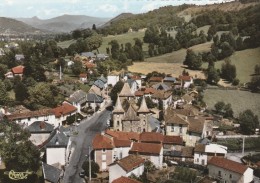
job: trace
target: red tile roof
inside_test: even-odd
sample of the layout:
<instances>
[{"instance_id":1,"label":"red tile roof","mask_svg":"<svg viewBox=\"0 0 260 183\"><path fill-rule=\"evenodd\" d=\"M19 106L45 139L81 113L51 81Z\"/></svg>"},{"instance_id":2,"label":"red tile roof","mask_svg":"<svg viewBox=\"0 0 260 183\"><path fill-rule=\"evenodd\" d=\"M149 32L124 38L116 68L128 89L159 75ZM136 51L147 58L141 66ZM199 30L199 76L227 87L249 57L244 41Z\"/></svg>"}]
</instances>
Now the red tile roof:
<instances>
[{"instance_id":1,"label":"red tile roof","mask_svg":"<svg viewBox=\"0 0 260 183\"><path fill-rule=\"evenodd\" d=\"M61 117L62 115L66 115L77 111L77 108L72 105L71 105L67 103L63 103L62 105L55 108L53 110L56 117Z\"/></svg>"},{"instance_id":2,"label":"red tile roof","mask_svg":"<svg viewBox=\"0 0 260 183\"><path fill-rule=\"evenodd\" d=\"M152 94L156 92L156 89L154 88L145 88L144 91L145 94Z\"/></svg>"},{"instance_id":3,"label":"red tile roof","mask_svg":"<svg viewBox=\"0 0 260 183\"><path fill-rule=\"evenodd\" d=\"M130 149L129 153L137 153L143 155L159 155L161 151L162 147L162 145L161 144L147 143L140 143L134 142L131 149Z\"/></svg>"},{"instance_id":4,"label":"red tile roof","mask_svg":"<svg viewBox=\"0 0 260 183\"><path fill-rule=\"evenodd\" d=\"M165 135L164 137L163 144L170 144L179 145L183 145L183 139L179 136L171 136Z\"/></svg>"},{"instance_id":5,"label":"red tile roof","mask_svg":"<svg viewBox=\"0 0 260 183\"><path fill-rule=\"evenodd\" d=\"M141 77L137 75L133 75L132 77L131 75L131 79L136 80L141 80Z\"/></svg>"},{"instance_id":6,"label":"red tile roof","mask_svg":"<svg viewBox=\"0 0 260 183\"><path fill-rule=\"evenodd\" d=\"M144 94L144 92L142 91L136 91L135 94L135 96L143 96Z\"/></svg>"},{"instance_id":7,"label":"red tile roof","mask_svg":"<svg viewBox=\"0 0 260 183\"><path fill-rule=\"evenodd\" d=\"M131 141L129 140L122 140L115 138L113 139L115 147L130 147L131 145Z\"/></svg>"},{"instance_id":8,"label":"red tile roof","mask_svg":"<svg viewBox=\"0 0 260 183\"><path fill-rule=\"evenodd\" d=\"M129 172L142 165L145 161L141 156L134 155L130 155L126 157L119 160L112 164L110 165L117 164L121 167L127 172Z\"/></svg>"},{"instance_id":9,"label":"red tile roof","mask_svg":"<svg viewBox=\"0 0 260 183\"><path fill-rule=\"evenodd\" d=\"M180 74L179 79L185 81L190 81L192 77L190 76L185 76L181 75Z\"/></svg>"},{"instance_id":10,"label":"red tile roof","mask_svg":"<svg viewBox=\"0 0 260 183\"><path fill-rule=\"evenodd\" d=\"M50 115L54 115L54 111L51 109L40 109L42 110L32 111L21 113L17 113L9 115L6 116L8 120L13 121L13 120L22 119L33 117L37 117Z\"/></svg>"},{"instance_id":11,"label":"red tile roof","mask_svg":"<svg viewBox=\"0 0 260 183\"><path fill-rule=\"evenodd\" d=\"M20 66L22 65L14 67L11 69L14 74L23 74L24 70L24 66Z\"/></svg>"},{"instance_id":12,"label":"red tile roof","mask_svg":"<svg viewBox=\"0 0 260 183\"><path fill-rule=\"evenodd\" d=\"M86 78L87 76L87 74L86 73L82 73L78 76L81 78Z\"/></svg>"},{"instance_id":13,"label":"red tile roof","mask_svg":"<svg viewBox=\"0 0 260 183\"><path fill-rule=\"evenodd\" d=\"M92 145L94 150L101 149L113 149L114 147L112 140L109 138L100 134L98 134L94 137Z\"/></svg>"},{"instance_id":14,"label":"red tile roof","mask_svg":"<svg viewBox=\"0 0 260 183\"><path fill-rule=\"evenodd\" d=\"M96 67L96 65L92 63L88 62L89 63L85 63L85 65L88 69Z\"/></svg>"},{"instance_id":15,"label":"red tile roof","mask_svg":"<svg viewBox=\"0 0 260 183\"><path fill-rule=\"evenodd\" d=\"M230 160L223 158L216 157L212 157L208 163L208 165L212 165L223 168L224 169L234 172L238 173L242 175L246 171L248 167L240 163Z\"/></svg>"},{"instance_id":16,"label":"red tile roof","mask_svg":"<svg viewBox=\"0 0 260 183\"><path fill-rule=\"evenodd\" d=\"M139 134L135 132L129 132L115 131L107 130L104 132L108 135L112 137L116 137L117 139L124 140L139 140Z\"/></svg>"},{"instance_id":17,"label":"red tile roof","mask_svg":"<svg viewBox=\"0 0 260 183\"><path fill-rule=\"evenodd\" d=\"M131 179L127 177L123 177L123 176L119 178L114 180L114 181L111 182L114 183L142 183L136 180L132 179Z\"/></svg>"},{"instance_id":18,"label":"red tile roof","mask_svg":"<svg viewBox=\"0 0 260 183\"><path fill-rule=\"evenodd\" d=\"M204 144L196 144L194 150L194 152L198 152L201 153L205 152L205 149L206 145Z\"/></svg>"},{"instance_id":19,"label":"red tile roof","mask_svg":"<svg viewBox=\"0 0 260 183\"><path fill-rule=\"evenodd\" d=\"M149 80L149 82L161 82L163 79L163 77L151 77Z\"/></svg>"},{"instance_id":20,"label":"red tile roof","mask_svg":"<svg viewBox=\"0 0 260 183\"><path fill-rule=\"evenodd\" d=\"M154 143L152 142L162 143L164 138L164 135L160 134L161 133L151 132L142 132L140 135L140 139L139 137L140 142L145 142L149 143L147 142Z\"/></svg>"}]
</instances>

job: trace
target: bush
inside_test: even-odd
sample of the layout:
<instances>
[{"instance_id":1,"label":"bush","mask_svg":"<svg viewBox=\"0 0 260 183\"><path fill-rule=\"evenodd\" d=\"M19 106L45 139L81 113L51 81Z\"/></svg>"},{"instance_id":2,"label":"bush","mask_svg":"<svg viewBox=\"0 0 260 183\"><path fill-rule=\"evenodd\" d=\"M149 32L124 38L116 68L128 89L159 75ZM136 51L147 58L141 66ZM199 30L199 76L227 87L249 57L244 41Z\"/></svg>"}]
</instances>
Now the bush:
<instances>
[{"instance_id":1,"label":"bush","mask_svg":"<svg viewBox=\"0 0 260 183\"><path fill-rule=\"evenodd\" d=\"M232 83L232 85L237 86L240 82L240 80L236 78L235 78Z\"/></svg>"}]
</instances>

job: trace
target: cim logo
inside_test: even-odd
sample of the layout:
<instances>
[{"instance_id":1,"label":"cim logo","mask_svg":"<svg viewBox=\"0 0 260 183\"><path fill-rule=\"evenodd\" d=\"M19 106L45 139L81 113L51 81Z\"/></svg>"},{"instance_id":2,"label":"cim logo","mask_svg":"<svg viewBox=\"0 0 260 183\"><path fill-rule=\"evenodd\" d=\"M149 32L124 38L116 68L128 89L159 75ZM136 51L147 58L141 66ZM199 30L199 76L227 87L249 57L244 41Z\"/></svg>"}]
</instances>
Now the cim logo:
<instances>
[{"instance_id":1,"label":"cim logo","mask_svg":"<svg viewBox=\"0 0 260 183\"><path fill-rule=\"evenodd\" d=\"M30 175L34 172L25 171L27 172L16 172L13 170L9 171L8 173L8 171L4 173L8 175L10 179L14 180L18 180L27 179L28 175Z\"/></svg>"}]
</instances>

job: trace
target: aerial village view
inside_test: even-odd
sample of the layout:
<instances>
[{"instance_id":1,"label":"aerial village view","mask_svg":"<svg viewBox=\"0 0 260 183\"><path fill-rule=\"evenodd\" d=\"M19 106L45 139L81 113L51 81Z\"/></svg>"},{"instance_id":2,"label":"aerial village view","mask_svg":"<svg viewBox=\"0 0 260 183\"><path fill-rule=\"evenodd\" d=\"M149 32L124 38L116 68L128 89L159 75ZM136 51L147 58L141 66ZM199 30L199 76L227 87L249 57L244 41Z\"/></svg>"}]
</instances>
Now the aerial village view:
<instances>
[{"instance_id":1,"label":"aerial village view","mask_svg":"<svg viewBox=\"0 0 260 183\"><path fill-rule=\"evenodd\" d=\"M260 0L237 0L233 1L211 0L41 0L1 0L0 7L0 183L260 183L260 136L259 132L260 110Z\"/></svg>"}]
</instances>

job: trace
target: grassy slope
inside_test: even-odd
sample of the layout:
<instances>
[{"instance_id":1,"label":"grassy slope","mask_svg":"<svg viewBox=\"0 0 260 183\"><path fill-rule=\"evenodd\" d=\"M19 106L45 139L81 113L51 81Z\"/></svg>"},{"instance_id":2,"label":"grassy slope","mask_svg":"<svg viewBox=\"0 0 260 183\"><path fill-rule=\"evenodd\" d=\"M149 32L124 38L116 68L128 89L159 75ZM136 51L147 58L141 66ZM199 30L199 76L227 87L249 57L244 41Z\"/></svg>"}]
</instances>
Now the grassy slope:
<instances>
[{"instance_id":1,"label":"grassy slope","mask_svg":"<svg viewBox=\"0 0 260 183\"><path fill-rule=\"evenodd\" d=\"M247 91L231 90L217 90L209 89L205 91L204 99L210 109L213 109L215 104L219 101L223 101L226 103L230 103L234 112L234 114L236 117L240 114L239 113L247 109L251 109L254 113L260 117L260 94L248 92Z\"/></svg>"},{"instance_id":2,"label":"grassy slope","mask_svg":"<svg viewBox=\"0 0 260 183\"><path fill-rule=\"evenodd\" d=\"M249 49L235 52L230 58L231 62L236 65L237 73L237 77L240 81L242 83L249 82L251 78L251 76L249 75L253 74L255 65L258 64L260 64L260 48L255 48L253 49ZM222 64L224 62L223 60L215 63L215 67L220 69ZM207 63L203 63L203 68L207 68L208 64Z\"/></svg>"}]
</instances>

